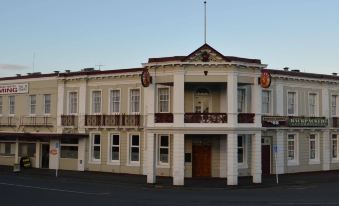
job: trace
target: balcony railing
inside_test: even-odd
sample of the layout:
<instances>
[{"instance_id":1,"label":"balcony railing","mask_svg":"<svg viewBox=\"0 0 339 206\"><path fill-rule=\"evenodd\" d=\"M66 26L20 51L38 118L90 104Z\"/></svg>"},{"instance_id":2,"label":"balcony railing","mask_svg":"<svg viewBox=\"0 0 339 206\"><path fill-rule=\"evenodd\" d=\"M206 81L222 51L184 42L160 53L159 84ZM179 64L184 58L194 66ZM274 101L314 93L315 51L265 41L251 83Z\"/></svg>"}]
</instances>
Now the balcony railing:
<instances>
[{"instance_id":1,"label":"balcony railing","mask_svg":"<svg viewBox=\"0 0 339 206\"><path fill-rule=\"evenodd\" d=\"M227 113L185 113L184 120L185 123L227 123Z\"/></svg>"},{"instance_id":2,"label":"balcony railing","mask_svg":"<svg viewBox=\"0 0 339 206\"><path fill-rule=\"evenodd\" d=\"M142 123L141 115L128 115L122 114L120 115L85 115L85 126L98 126L96 127L104 126L123 127L139 127L142 125L141 121Z\"/></svg>"},{"instance_id":3,"label":"balcony railing","mask_svg":"<svg viewBox=\"0 0 339 206\"><path fill-rule=\"evenodd\" d=\"M239 113L238 116L238 123L254 123L254 119L255 115L254 113Z\"/></svg>"},{"instance_id":4,"label":"balcony railing","mask_svg":"<svg viewBox=\"0 0 339 206\"><path fill-rule=\"evenodd\" d=\"M334 128L338 128L339 126L339 117L332 117L332 125Z\"/></svg>"},{"instance_id":5,"label":"balcony railing","mask_svg":"<svg viewBox=\"0 0 339 206\"><path fill-rule=\"evenodd\" d=\"M155 113L155 123L173 123L173 114L171 113Z\"/></svg>"},{"instance_id":6,"label":"balcony railing","mask_svg":"<svg viewBox=\"0 0 339 206\"><path fill-rule=\"evenodd\" d=\"M15 127L17 125L18 119L14 117L6 116L4 117L0 117L0 126L5 127Z\"/></svg>"},{"instance_id":7,"label":"balcony railing","mask_svg":"<svg viewBox=\"0 0 339 206\"><path fill-rule=\"evenodd\" d=\"M61 115L61 125L64 126L72 126L76 127L78 124L78 116L74 115Z\"/></svg>"},{"instance_id":8,"label":"balcony railing","mask_svg":"<svg viewBox=\"0 0 339 206\"><path fill-rule=\"evenodd\" d=\"M20 125L23 126L40 126L49 127L53 126L53 118L48 116L22 116L20 120Z\"/></svg>"}]
</instances>

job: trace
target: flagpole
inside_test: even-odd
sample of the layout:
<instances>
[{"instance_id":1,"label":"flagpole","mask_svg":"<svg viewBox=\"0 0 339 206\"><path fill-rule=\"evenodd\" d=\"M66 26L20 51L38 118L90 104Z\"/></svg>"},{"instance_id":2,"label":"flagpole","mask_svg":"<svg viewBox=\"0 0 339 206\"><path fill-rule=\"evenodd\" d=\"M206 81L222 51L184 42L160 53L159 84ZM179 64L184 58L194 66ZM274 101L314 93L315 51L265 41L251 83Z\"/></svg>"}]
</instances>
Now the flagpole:
<instances>
[{"instance_id":1,"label":"flagpole","mask_svg":"<svg viewBox=\"0 0 339 206\"><path fill-rule=\"evenodd\" d=\"M207 2L205 0L204 2L204 41L205 45L207 41L206 39L207 33L207 28L206 30L207 24L206 17L207 19L206 10L206 6Z\"/></svg>"}]
</instances>

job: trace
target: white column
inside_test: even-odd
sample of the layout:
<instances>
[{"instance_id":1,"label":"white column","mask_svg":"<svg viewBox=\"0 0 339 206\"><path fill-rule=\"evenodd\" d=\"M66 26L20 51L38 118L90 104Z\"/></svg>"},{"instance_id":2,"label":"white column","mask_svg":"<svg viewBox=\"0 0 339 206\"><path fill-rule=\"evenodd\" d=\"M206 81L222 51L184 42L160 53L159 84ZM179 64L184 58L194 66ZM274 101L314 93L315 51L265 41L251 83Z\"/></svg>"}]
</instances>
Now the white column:
<instances>
[{"instance_id":1,"label":"white column","mask_svg":"<svg viewBox=\"0 0 339 206\"><path fill-rule=\"evenodd\" d=\"M174 134L173 137L173 185L184 185L184 147L185 141L184 134Z\"/></svg>"},{"instance_id":2,"label":"white column","mask_svg":"<svg viewBox=\"0 0 339 206\"><path fill-rule=\"evenodd\" d=\"M262 166L261 157L262 153L261 148L261 131L258 131L260 132L256 132L253 136L252 134L252 142L251 140L252 146L252 157L251 168L251 172L253 179L253 183L261 183L262 181Z\"/></svg>"},{"instance_id":3,"label":"white column","mask_svg":"<svg viewBox=\"0 0 339 206\"><path fill-rule=\"evenodd\" d=\"M147 121L146 123L147 127L154 127L154 118L156 105L155 104L155 82L153 82L153 83L148 86L150 87L144 88L145 93L144 98L144 105L145 111L147 115L146 119Z\"/></svg>"},{"instance_id":4,"label":"white column","mask_svg":"<svg viewBox=\"0 0 339 206\"><path fill-rule=\"evenodd\" d=\"M226 178L227 176L227 137L225 136L220 136L220 178Z\"/></svg>"},{"instance_id":5,"label":"white column","mask_svg":"<svg viewBox=\"0 0 339 206\"><path fill-rule=\"evenodd\" d=\"M65 84L63 80L62 80L58 82L58 88L57 105L57 133L62 133L63 129L61 123L61 115L64 114L64 92Z\"/></svg>"},{"instance_id":6,"label":"white column","mask_svg":"<svg viewBox=\"0 0 339 206\"><path fill-rule=\"evenodd\" d=\"M15 147L15 164L19 164L19 142L18 138L16 138Z\"/></svg>"},{"instance_id":7,"label":"white column","mask_svg":"<svg viewBox=\"0 0 339 206\"><path fill-rule=\"evenodd\" d=\"M79 107L78 116L78 132L81 133L85 133L85 118L86 112L87 94L87 80L83 80L85 81L81 82L79 89L79 93L78 98L79 99L78 103Z\"/></svg>"},{"instance_id":8,"label":"white column","mask_svg":"<svg viewBox=\"0 0 339 206\"><path fill-rule=\"evenodd\" d=\"M276 93L275 91L276 99L276 113L277 115L282 116L284 115L284 107L283 90L283 85L281 83L277 83L279 84L276 84Z\"/></svg>"},{"instance_id":9,"label":"white column","mask_svg":"<svg viewBox=\"0 0 339 206\"><path fill-rule=\"evenodd\" d=\"M258 83L258 77L255 77L254 80L253 84L251 87L251 112L255 114L254 122L256 126L257 127L261 127L261 123L262 103L262 90L259 84Z\"/></svg>"},{"instance_id":10,"label":"white column","mask_svg":"<svg viewBox=\"0 0 339 206\"><path fill-rule=\"evenodd\" d=\"M40 168L40 163L41 151L40 140L37 140L36 144L36 148L35 161L35 166L36 168Z\"/></svg>"},{"instance_id":11,"label":"white column","mask_svg":"<svg viewBox=\"0 0 339 206\"><path fill-rule=\"evenodd\" d=\"M229 73L227 77L227 99L228 105L227 103L228 108L227 112L228 118L228 123L231 127L235 127L236 126L238 121L237 122L238 106L237 102L238 96L237 92L238 86L238 78L236 73L232 72L233 73Z\"/></svg>"},{"instance_id":12,"label":"white column","mask_svg":"<svg viewBox=\"0 0 339 206\"><path fill-rule=\"evenodd\" d=\"M84 171L85 169L85 156L86 142L86 138L79 138L78 145L78 171Z\"/></svg>"},{"instance_id":13,"label":"white column","mask_svg":"<svg viewBox=\"0 0 339 206\"><path fill-rule=\"evenodd\" d=\"M284 170L285 166L284 161L285 163L284 158L285 157L284 154L285 149L284 146L285 141L284 139L284 135L283 131L279 130L278 130L276 134L277 153L277 159L276 161L277 167L274 168L278 168L277 169L276 173L280 174L284 174Z\"/></svg>"},{"instance_id":14,"label":"white column","mask_svg":"<svg viewBox=\"0 0 339 206\"><path fill-rule=\"evenodd\" d=\"M322 148L323 153L323 155L322 153L323 159L322 170L326 171L329 170L330 170L330 156L331 152L330 145L330 131L328 130L324 131L323 132L323 150Z\"/></svg>"},{"instance_id":15,"label":"white column","mask_svg":"<svg viewBox=\"0 0 339 206\"><path fill-rule=\"evenodd\" d=\"M184 125L184 95L185 91L184 87L185 81L185 75L184 71L178 71L174 73L174 78L173 97L173 108L174 122L174 126L177 127L183 127Z\"/></svg>"},{"instance_id":16,"label":"white column","mask_svg":"<svg viewBox=\"0 0 339 206\"><path fill-rule=\"evenodd\" d=\"M156 183L156 153L155 134L153 133L147 133L147 146L146 150L147 160L146 158L147 164L147 172L146 170L147 178L147 183L152 184Z\"/></svg>"},{"instance_id":17,"label":"white column","mask_svg":"<svg viewBox=\"0 0 339 206\"><path fill-rule=\"evenodd\" d=\"M237 185L238 183L238 142L238 138L236 133L229 133L227 137L227 184L230 185Z\"/></svg>"}]
</instances>

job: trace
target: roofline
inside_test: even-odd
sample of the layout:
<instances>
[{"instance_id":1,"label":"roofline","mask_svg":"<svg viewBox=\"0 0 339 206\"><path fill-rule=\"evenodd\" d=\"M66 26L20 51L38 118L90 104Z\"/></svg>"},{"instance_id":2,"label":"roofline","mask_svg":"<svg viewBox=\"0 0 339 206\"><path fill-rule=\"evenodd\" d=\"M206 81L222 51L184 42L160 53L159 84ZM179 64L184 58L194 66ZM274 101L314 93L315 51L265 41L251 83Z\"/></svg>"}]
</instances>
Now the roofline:
<instances>
[{"instance_id":1,"label":"roofline","mask_svg":"<svg viewBox=\"0 0 339 206\"><path fill-rule=\"evenodd\" d=\"M335 80L339 81L339 76L325 74L309 73L304 72L288 71L272 69L265 69L268 71L272 74L281 75L289 76L294 77L298 77L311 78L320 79L331 80Z\"/></svg>"}]
</instances>

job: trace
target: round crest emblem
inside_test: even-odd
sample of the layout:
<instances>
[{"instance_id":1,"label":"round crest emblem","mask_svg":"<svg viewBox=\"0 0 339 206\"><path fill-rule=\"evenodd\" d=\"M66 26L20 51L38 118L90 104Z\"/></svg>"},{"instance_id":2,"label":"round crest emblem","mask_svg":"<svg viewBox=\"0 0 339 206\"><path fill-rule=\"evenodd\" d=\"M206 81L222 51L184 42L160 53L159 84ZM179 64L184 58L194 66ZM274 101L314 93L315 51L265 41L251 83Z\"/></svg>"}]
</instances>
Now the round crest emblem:
<instances>
[{"instance_id":1,"label":"round crest emblem","mask_svg":"<svg viewBox=\"0 0 339 206\"><path fill-rule=\"evenodd\" d=\"M150 74L148 70L144 70L141 75L141 85L142 83L143 87L147 87L149 86L151 82L151 78Z\"/></svg>"},{"instance_id":2,"label":"round crest emblem","mask_svg":"<svg viewBox=\"0 0 339 206\"><path fill-rule=\"evenodd\" d=\"M271 84L271 74L267 71L262 71L260 79L260 84L262 88L269 88Z\"/></svg>"},{"instance_id":3,"label":"round crest emblem","mask_svg":"<svg viewBox=\"0 0 339 206\"><path fill-rule=\"evenodd\" d=\"M210 57L209 53L205 51L201 54L202 60L203 62L207 62L211 59L209 59Z\"/></svg>"}]
</instances>

